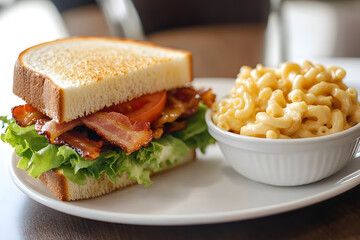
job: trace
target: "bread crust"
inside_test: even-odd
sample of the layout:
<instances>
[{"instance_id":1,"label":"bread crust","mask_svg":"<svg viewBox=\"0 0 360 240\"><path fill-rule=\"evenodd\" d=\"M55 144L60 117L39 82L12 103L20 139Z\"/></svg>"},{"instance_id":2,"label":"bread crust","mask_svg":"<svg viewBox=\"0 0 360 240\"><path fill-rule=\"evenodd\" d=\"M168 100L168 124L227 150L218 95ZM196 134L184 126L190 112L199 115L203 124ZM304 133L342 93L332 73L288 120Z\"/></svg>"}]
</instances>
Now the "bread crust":
<instances>
[{"instance_id":1,"label":"bread crust","mask_svg":"<svg viewBox=\"0 0 360 240\"><path fill-rule=\"evenodd\" d=\"M30 104L44 114L51 116L52 114L46 109L50 109L54 114L52 116L60 122L63 122L63 117L61 113L63 112L63 90L55 84L53 82L50 78L45 75L28 68L24 66L21 61L22 57L20 55L15 64L14 72L13 89L14 94L21 97L24 101Z\"/></svg>"},{"instance_id":2,"label":"bread crust","mask_svg":"<svg viewBox=\"0 0 360 240\"><path fill-rule=\"evenodd\" d=\"M136 181L128 179L128 174L126 173L120 178L117 179L118 183L117 185L112 184L104 173L98 180L88 177L86 185L79 185L70 181L63 175L62 171L56 169L52 169L40 175L39 179L44 185L48 187L55 196L59 199L63 201L71 201L87 199L101 196L117 190L120 190L130 186L136 185L138 183ZM169 167L167 165L161 170L155 173L152 173L151 176L156 175L190 162L194 161L196 158L196 153L194 149L191 149L188 153L183 159Z\"/></svg>"},{"instance_id":3,"label":"bread crust","mask_svg":"<svg viewBox=\"0 0 360 240\"><path fill-rule=\"evenodd\" d=\"M189 81L192 81L193 77L192 58L191 54L187 51L179 50L158 46L152 43L121 38L99 37L71 37L73 38L60 39L53 41L39 44L29 48L21 52L15 64L14 73L13 92L25 101L46 115L58 122L63 122L72 120L80 116L84 116L90 112L83 113L79 113L69 116L65 113L65 109L72 109L66 103L64 89L56 84L52 78L45 74L35 70L24 63L24 56L36 49L52 45L52 44L76 41L94 40L127 43L136 44L139 46L147 46L156 49L160 49L172 52L181 53L185 55L186 60L189 64ZM91 110L91 113L100 110L98 106ZM119 100L113 99L114 103L119 103ZM99 103L103 97L99 97ZM139 96L133 96L129 98L134 98Z\"/></svg>"},{"instance_id":4,"label":"bread crust","mask_svg":"<svg viewBox=\"0 0 360 240\"><path fill-rule=\"evenodd\" d=\"M49 188L53 193L56 197L63 201L69 201L69 195L67 190L68 188L68 181L62 173L62 172L57 169L53 169L44 173L39 176L39 180Z\"/></svg>"}]
</instances>

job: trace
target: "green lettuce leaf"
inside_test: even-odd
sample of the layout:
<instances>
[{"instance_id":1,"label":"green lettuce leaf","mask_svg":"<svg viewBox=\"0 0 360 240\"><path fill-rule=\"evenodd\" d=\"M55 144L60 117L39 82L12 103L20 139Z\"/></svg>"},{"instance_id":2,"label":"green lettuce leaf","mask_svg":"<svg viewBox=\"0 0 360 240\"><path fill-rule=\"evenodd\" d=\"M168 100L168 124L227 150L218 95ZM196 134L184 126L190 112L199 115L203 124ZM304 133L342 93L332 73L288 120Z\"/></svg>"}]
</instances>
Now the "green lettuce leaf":
<instances>
[{"instance_id":1,"label":"green lettuce leaf","mask_svg":"<svg viewBox=\"0 0 360 240\"><path fill-rule=\"evenodd\" d=\"M0 116L0 120L2 123L1 129L2 128L3 128L6 126L4 125L8 125L12 123L13 120L14 122L14 119L8 119L7 116Z\"/></svg>"},{"instance_id":2,"label":"green lettuce leaf","mask_svg":"<svg viewBox=\"0 0 360 240\"><path fill-rule=\"evenodd\" d=\"M127 154L121 149L116 147L107 150L101 153L98 159L91 161L84 159L74 150L67 146L58 146L50 144L44 136L37 133L34 126L24 127L18 126L13 119L8 119L5 117L0 117L0 121L7 126L5 133L1 135L1 140L7 143L14 147L16 154L21 158L17 166L22 169L26 170L30 176L37 178L43 173L51 169L61 169L66 177L70 180L81 185L86 183L88 177L98 179L105 173L109 180L115 184L117 183L117 178L121 177L124 173L128 174L129 178L147 186L151 184L150 173L159 171L166 166L170 166L184 157L188 152L190 148L200 148L203 153L207 146L216 141L208 134L204 116L207 107L200 103L198 112L187 119L187 128L174 134L165 135L161 139L153 141L147 146L131 154Z\"/></svg>"},{"instance_id":3,"label":"green lettuce leaf","mask_svg":"<svg viewBox=\"0 0 360 240\"><path fill-rule=\"evenodd\" d=\"M211 137L207 130L207 126L205 120L205 114L207 110L207 106L201 103L200 102L199 107L197 112L186 120L186 128L173 134L176 137L180 139L186 143L188 147L193 148L200 148L201 152L205 153L206 148L210 145L215 143L217 141Z\"/></svg>"}]
</instances>

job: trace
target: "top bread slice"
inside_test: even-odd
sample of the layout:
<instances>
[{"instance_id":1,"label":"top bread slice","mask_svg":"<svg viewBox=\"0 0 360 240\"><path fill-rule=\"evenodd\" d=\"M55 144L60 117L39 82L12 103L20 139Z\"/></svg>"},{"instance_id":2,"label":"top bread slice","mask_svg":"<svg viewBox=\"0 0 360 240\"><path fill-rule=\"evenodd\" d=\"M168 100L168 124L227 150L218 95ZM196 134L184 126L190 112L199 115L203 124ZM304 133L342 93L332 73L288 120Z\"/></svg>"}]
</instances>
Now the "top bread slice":
<instances>
[{"instance_id":1,"label":"top bread slice","mask_svg":"<svg viewBox=\"0 0 360 240\"><path fill-rule=\"evenodd\" d=\"M95 112L105 107L133 99L142 95L183 86L188 82L192 81L192 61L190 52L160 47L150 43L118 38L94 37L74 37L40 44L27 49L20 54L16 62L14 72L13 92L31 105L58 122L66 122Z\"/></svg>"}]
</instances>

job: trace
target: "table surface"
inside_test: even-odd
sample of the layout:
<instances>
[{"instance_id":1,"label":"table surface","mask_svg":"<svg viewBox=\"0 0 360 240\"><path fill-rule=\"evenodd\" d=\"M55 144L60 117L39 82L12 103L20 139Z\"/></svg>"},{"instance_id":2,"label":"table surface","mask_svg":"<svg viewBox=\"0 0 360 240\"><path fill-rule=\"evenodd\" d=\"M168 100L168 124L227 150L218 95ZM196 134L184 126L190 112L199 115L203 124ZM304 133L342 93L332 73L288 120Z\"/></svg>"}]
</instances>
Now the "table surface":
<instances>
[{"instance_id":1,"label":"table surface","mask_svg":"<svg viewBox=\"0 0 360 240\"><path fill-rule=\"evenodd\" d=\"M360 185L338 196L308 207L276 215L254 219L228 223L190 226L143 226L109 223L85 219L65 214L39 204L28 197L17 188L11 179L8 169L11 157L11 150L6 144L0 144L1 159L0 164L0 211L2 219L0 221L0 239L189 239L303 239L360 239ZM11 89L11 72L6 68L12 68L13 60L6 60L3 56L0 60L2 74L2 86L0 90L1 104L0 113L4 114L7 109L15 104L18 100L10 95ZM0 27L7 23L0 19ZM15 55L5 55L12 59ZM360 63L358 59L356 64Z\"/></svg>"}]
</instances>

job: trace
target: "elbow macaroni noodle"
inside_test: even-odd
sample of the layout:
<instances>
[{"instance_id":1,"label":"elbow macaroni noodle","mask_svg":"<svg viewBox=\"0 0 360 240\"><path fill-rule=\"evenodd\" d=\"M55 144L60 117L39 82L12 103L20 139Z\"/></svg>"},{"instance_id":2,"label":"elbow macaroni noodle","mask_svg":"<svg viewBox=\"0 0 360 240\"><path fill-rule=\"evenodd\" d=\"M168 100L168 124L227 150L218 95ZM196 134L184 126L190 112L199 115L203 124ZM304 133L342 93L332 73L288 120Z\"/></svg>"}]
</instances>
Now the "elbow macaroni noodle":
<instances>
[{"instance_id":1,"label":"elbow macaroni noodle","mask_svg":"<svg viewBox=\"0 0 360 240\"><path fill-rule=\"evenodd\" d=\"M321 136L338 132L349 128L360 122L360 108L357 91L353 88L348 88L343 82L346 72L342 68L333 66L326 68L320 64L313 64L308 61L304 61L301 66L295 63L284 63L278 69L266 68L259 64L253 69L247 66L241 67L233 88L228 97L216 102L213 106L213 122L221 129L248 136L277 139L278 138L303 138Z\"/></svg>"}]
</instances>

